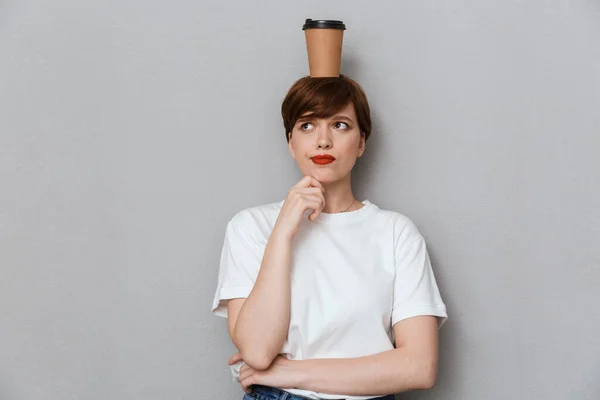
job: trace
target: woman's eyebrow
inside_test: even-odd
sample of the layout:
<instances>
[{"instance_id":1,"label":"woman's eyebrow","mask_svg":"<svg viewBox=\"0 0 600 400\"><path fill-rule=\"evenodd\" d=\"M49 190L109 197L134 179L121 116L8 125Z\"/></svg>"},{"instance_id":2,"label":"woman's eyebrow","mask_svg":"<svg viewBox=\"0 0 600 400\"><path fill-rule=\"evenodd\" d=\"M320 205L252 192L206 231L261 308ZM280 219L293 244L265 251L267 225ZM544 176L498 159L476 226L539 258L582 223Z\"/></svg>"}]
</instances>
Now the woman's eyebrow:
<instances>
[{"instance_id":1,"label":"woman's eyebrow","mask_svg":"<svg viewBox=\"0 0 600 400\"><path fill-rule=\"evenodd\" d=\"M336 115L332 117L329 119L336 120L345 120L351 122L355 122L352 119L344 115Z\"/></svg>"},{"instance_id":2,"label":"woman's eyebrow","mask_svg":"<svg viewBox=\"0 0 600 400\"><path fill-rule=\"evenodd\" d=\"M350 118L344 115L335 115L326 119L331 120L342 120L354 123L354 121ZM313 113L308 115L305 115L298 118L297 122L300 122L314 119Z\"/></svg>"}]
</instances>

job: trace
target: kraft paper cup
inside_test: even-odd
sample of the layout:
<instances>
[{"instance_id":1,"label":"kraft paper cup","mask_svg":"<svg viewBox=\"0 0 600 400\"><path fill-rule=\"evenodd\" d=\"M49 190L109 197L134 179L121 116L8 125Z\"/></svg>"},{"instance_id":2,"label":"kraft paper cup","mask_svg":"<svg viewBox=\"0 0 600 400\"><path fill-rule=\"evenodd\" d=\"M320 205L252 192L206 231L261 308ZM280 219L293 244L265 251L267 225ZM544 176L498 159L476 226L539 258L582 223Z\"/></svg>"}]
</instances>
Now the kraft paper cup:
<instances>
[{"instance_id":1,"label":"kraft paper cup","mask_svg":"<svg viewBox=\"0 0 600 400\"><path fill-rule=\"evenodd\" d=\"M332 20L318 20L306 19L303 29L305 34L310 74L311 77L338 77L340 74L343 38L343 34L346 27L342 21Z\"/></svg>"}]
</instances>

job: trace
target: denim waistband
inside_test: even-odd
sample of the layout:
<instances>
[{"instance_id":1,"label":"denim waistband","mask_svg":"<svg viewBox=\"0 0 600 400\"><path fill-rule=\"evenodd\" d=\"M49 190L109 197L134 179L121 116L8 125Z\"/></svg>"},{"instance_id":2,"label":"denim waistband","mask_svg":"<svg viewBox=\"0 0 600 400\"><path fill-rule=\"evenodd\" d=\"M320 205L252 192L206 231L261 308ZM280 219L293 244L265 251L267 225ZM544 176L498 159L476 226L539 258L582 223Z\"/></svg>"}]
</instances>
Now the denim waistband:
<instances>
[{"instance_id":1,"label":"denim waistband","mask_svg":"<svg viewBox=\"0 0 600 400\"><path fill-rule=\"evenodd\" d=\"M303 396L296 395L280 389L267 386L259 385L252 385L252 394L244 399L257 400L307 400L307 398ZM392 395L388 395L380 397L376 397L368 400L394 400L396 396ZM344 400L344 398L336 399L337 400Z\"/></svg>"}]
</instances>

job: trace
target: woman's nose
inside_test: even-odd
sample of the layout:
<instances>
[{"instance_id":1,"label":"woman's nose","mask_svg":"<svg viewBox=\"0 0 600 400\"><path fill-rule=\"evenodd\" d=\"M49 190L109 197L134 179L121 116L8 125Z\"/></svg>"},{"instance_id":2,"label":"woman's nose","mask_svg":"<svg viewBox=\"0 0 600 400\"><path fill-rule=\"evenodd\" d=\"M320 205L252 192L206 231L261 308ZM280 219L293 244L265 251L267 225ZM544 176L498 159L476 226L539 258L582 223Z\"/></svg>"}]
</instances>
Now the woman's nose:
<instances>
[{"instance_id":1,"label":"woman's nose","mask_svg":"<svg viewBox=\"0 0 600 400\"><path fill-rule=\"evenodd\" d=\"M318 148L321 149L327 149L331 148L331 142L327 140L320 139L318 144Z\"/></svg>"},{"instance_id":2,"label":"woman's nose","mask_svg":"<svg viewBox=\"0 0 600 400\"><path fill-rule=\"evenodd\" d=\"M332 147L332 141L330 137L329 132L325 131L321 131L319 136L318 139L318 148L321 149L328 149Z\"/></svg>"}]
</instances>

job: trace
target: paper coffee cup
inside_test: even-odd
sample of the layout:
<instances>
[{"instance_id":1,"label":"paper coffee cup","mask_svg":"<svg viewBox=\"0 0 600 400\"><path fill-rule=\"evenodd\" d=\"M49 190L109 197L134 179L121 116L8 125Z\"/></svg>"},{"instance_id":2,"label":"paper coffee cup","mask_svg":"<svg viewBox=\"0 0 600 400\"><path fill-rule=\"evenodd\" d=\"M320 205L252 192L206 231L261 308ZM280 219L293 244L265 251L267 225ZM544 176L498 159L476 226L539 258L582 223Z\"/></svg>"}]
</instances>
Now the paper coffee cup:
<instances>
[{"instance_id":1,"label":"paper coffee cup","mask_svg":"<svg viewBox=\"0 0 600 400\"><path fill-rule=\"evenodd\" d=\"M346 28L342 21L332 20L318 20L306 19L303 29L305 33L310 74L311 77L338 77L340 74L343 37L343 33Z\"/></svg>"}]
</instances>

